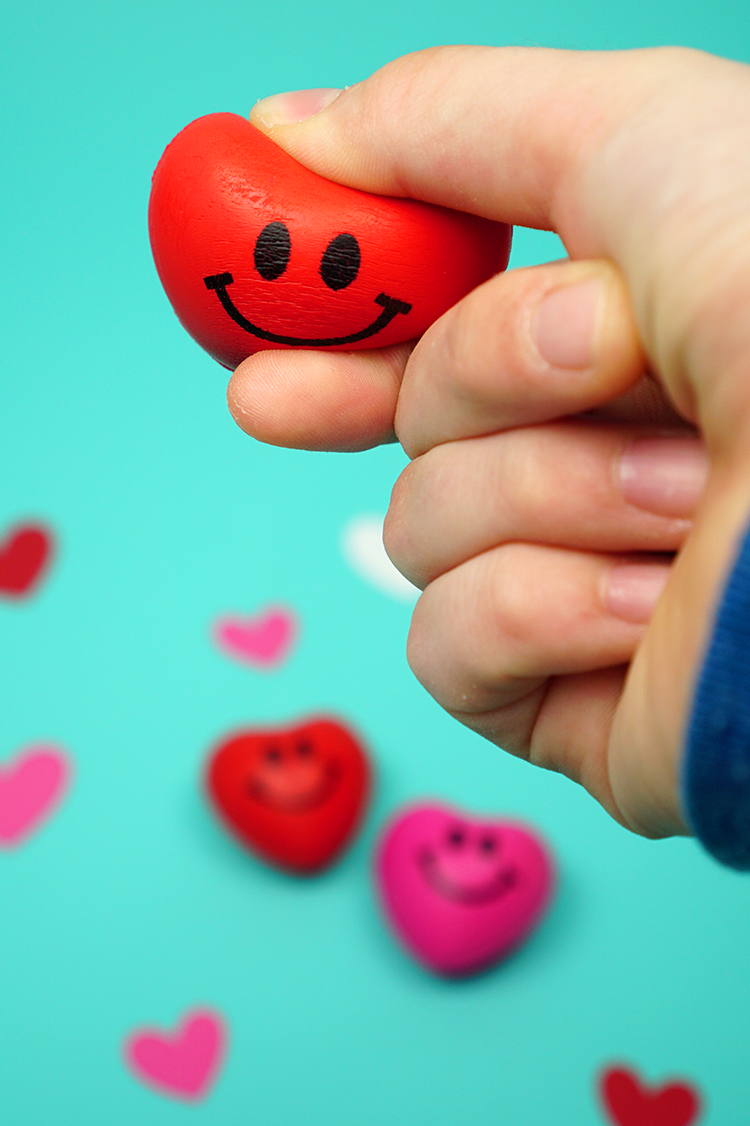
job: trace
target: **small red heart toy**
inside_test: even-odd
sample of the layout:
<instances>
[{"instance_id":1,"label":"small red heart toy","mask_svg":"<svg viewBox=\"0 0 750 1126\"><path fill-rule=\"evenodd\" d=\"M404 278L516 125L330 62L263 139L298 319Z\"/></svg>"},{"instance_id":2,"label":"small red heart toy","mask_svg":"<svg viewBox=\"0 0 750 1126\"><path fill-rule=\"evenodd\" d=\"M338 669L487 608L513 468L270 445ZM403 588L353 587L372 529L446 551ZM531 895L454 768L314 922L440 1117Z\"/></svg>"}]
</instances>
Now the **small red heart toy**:
<instances>
[{"instance_id":1,"label":"small red heart toy","mask_svg":"<svg viewBox=\"0 0 750 1126\"><path fill-rule=\"evenodd\" d=\"M241 116L219 112L191 122L167 147L154 173L149 208L149 229L154 259L161 282L183 326L206 351L227 368L235 368L245 357L261 349L298 347L337 350L381 347L418 338L438 317L471 290L508 265L511 230L507 225L421 202L373 195L328 181L304 167Z\"/></svg>"},{"instance_id":2,"label":"small red heart toy","mask_svg":"<svg viewBox=\"0 0 750 1126\"><path fill-rule=\"evenodd\" d=\"M696 1122L701 1109L700 1100L695 1090L683 1083L672 1083L650 1089L644 1085L636 1074L624 1068L611 1068L604 1073L601 1079L601 1097L612 1123L616 1126L691 1126Z\"/></svg>"},{"instance_id":3,"label":"small red heart toy","mask_svg":"<svg viewBox=\"0 0 750 1126\"><path fill-rule=\"evenodd\" d=\"M52 552L52 537L45 528L32 525L16 527L9 533L4 542L0 543L0 594L13 597L19 597L31 593L32 588L40 578Z\"/></svg>"},{"instance_id":4,"label":"small red heart toy","mask_svg":"<svg viewBox=\"0 0 750 1126\"><path fill-rule=\"evenodd\" d=\"M370 787L370 768L364 751L355 736L338 721L328 718L315 718L292 727L241 731L219 744L208 761L205 779L207 792L223 821L242 843L268 861L299 874L309 874L329 864L340 853L356 831L364 810Z\"/></svg>"}]
</instances>

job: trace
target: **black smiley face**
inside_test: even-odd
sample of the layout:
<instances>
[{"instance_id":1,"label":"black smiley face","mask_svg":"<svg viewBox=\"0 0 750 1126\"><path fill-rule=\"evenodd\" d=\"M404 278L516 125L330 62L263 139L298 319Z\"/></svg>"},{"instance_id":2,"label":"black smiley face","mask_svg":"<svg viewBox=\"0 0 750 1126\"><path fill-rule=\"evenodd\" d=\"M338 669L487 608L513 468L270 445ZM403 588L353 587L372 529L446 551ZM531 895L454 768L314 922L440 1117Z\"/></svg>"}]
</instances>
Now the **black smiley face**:
<instances>
[{"instance_id":1,"label":"black smiley face","mask_svg":"<svg viewBox=\"0 0 750 1126\"><path fill-rule=\"evenodd\" d=\"M344 336L325 338L312 338L285 336L263 329L249 321L236 307L226 290L234 281L232 273L226 272L204 277L205 288L215 291L223 307L233 321L246 331L259 338L274 343L307 347L328 347L355 343L377 334L400 313L406 315L411 311L411 305L380 292L373 301L383 307L383 312L366 328ZM359 273L362 257L359 242L353 234L343 231L330 240L321 258L318 273L327 287L335 292L345 289L355 281ZM289 230L283 222L275 220L264 227L257 238L253 256L255 269L264 281L273 282L285 273L290 259L292 246Z\"/></svg>"},{"instance_id":2,"label":"black smiley face","mask_svg":"<svg viewBox=\"0 0 750 1126\"><path fill-rule=\"evenodd\" d=\"M319 273L327 287L335 291L346 288L356 279L361 263L361 251L357 239L351 233L341 233L330 241L321 259ZM257 240L254 251L254 266L264 280L274 281L286 271L291 253L291 239L288 228L283 222L275 221L263 228Z\"/></svg>"},{"instance_id":3,"label":"black smiley face","mask_svg":"<svg viewBox=\"0 0 750 1126\"><path fill-rule=\"evenodd\" d=\"M246 783L246 791L249 796L264 805L287 813L303 813L322 805L335 790L339 779L339 768L336 761L321 753L308 738L299 738L291 745L281 746L279 742L271 741L259 748Z\"/></svg>"},{"instance_id":4,"label":"black smiley face","mask_svg":"<svg viewBox=\"0 0 750 1126\"><path fill-rule=\"evenodd\" d=\"M465 825L456 823L449 828L444 838L436 847L424 846L418 855L418 864L424 878L432 889L444 898L469 906L482 906L498 900L514 888L518 881L518 869L504 863L501 856L502 842L494 832L484 831L478 836L469 832ZM467 866L472 864L472 853L476 854L491 865L486 878L480 882L462 879L461 866L465 859ZM441 854L454 858L453 873L448 875L441 863Z\"/></svg>"}]
</instances>

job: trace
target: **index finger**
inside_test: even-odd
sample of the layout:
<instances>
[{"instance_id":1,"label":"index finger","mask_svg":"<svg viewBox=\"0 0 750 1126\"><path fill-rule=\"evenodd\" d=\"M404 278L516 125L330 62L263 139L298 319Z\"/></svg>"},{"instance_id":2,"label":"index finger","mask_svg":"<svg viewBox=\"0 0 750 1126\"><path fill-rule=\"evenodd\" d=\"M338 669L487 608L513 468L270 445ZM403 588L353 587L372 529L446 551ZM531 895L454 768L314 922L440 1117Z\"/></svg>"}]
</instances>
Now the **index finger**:
<instances>
[{"instance_id":1,"label":"index finger","mask_svg":"<svg viewBox=\"0 0 750 1126\"><path fill-rule=\"evenodd\" d=\"M613 124L625 120L636 105L647 100L655 83L654 69L643 64L650 52L589 53L540 49L469 47L441 47L418 52L395 60L364 81L342 91L332 102L330 90L281 94L260 101L251 111L250 120L304 165L330 179L370 192L420 199L510 223L574 234L575 221L565 215L566 184ZM576 251L591 257L601 248L583 244ZM296 121L317 103L325 110Z\"/></svg>"}]
</instances>

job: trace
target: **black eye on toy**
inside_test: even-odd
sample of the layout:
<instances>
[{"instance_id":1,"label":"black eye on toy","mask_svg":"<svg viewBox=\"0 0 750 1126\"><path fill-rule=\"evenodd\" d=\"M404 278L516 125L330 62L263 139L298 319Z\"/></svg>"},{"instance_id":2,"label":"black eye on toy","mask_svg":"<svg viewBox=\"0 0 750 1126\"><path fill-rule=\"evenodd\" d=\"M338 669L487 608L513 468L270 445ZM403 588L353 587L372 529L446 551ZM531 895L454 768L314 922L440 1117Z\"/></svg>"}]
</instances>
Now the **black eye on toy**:
<instances>
[{"instance_id":1,"label":"black eye on toy","mask_svg":"<svg viewBox=\"0 0 750 1126\"><path fill-rule=\"evenodd\" d=\"M335 291L347 287L356 279L361 263L361 253L357 239L349 233L342 233L331 240L326 249L321 260L320 273L326 285Z\"/></svg>"},{"instance_id":2,"label":"black eye on toy","mask_svg":"<svg viewBox=\"0 0 750 1126\"><path fill-rule=\"evenodd\" d=\"M291 241L288 229L284 223L279 221L275 221L268 224L261 232L257 239L254 251L254 264L261 277L269 281L274 280L281 276L286 269L289 261L291 250Z\"/></svg>"}]
</instances>

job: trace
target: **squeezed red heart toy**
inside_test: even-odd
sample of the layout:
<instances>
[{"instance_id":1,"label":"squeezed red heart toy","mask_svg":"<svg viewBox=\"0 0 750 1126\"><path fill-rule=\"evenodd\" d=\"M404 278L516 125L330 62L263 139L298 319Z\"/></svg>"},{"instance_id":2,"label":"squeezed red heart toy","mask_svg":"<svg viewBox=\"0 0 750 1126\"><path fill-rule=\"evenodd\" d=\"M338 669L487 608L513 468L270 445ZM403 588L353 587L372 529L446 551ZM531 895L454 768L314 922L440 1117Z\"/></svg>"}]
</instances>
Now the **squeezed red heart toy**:
<instances>
[{"instance_id":1,"label":"squeezed red heart toy","mask_svg":"<svg viewBox=\"0 0 750 1126\"><path fill-rule=\"evenodd\" d=\"M208 353L230 370L258 349L295 347L352 350L390 345L419 337L433 321L475 287L508 265L511 228L482 218L415 201L373 195L327 181L301 165L242 117L219 112L191 122L167 147L154 173L149 209L149 232L158 275L182 325Z\"/></svg>"},{"instance_id":2,"label":"squeezed red heart toy","mask_svg":"<svg viewBox=\"0 0 750 1126\"><path fill-rule=\"evenodd\" d=\"M601 1081L601 1096L611 1122L617 1126L690 1126L697 1122L701 1109L700 1099L694 1089L683 1083L672 1083L653 1089L644 1086L636 1074L624 1068L612 1068L603 1074Z\"/></svg>"},{"instance_id":3,"label":"squeezed red heart toy","mask_svg":"<svg viewBox=\"0 0 750 1126\"><path fill-rule=\"evenodd\" d=\"M209 761L206 773L206 790L222 818L241 842L270 862L301 874L311 873L331 862L349 842L361 819L369 792L370 772L367 758L355 736L336 720L319 718L292 727L238 732L218 746Z\"/></svg>"}]
</instances>

